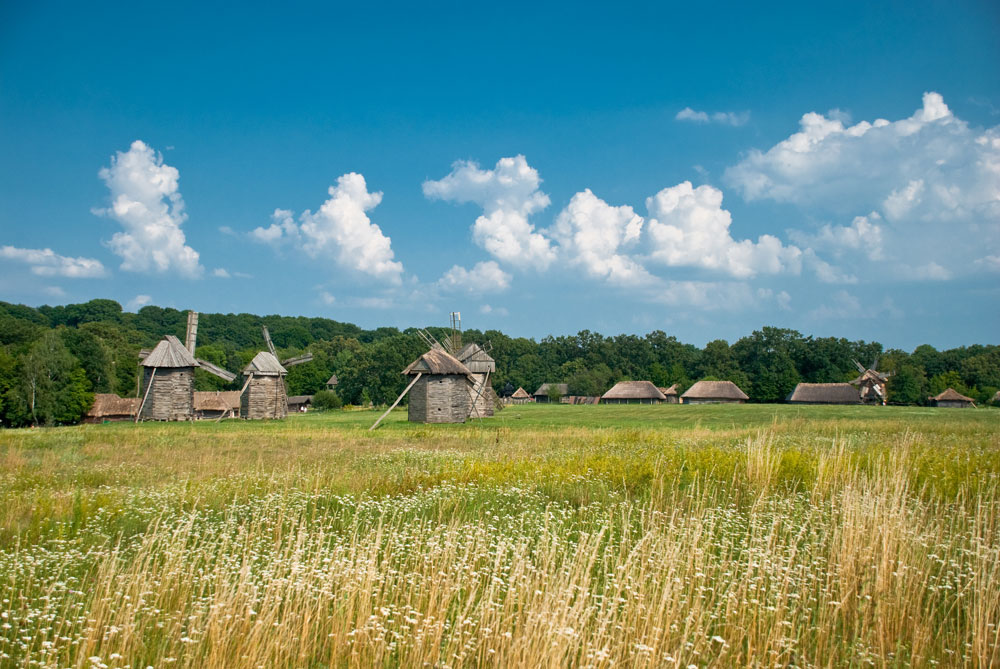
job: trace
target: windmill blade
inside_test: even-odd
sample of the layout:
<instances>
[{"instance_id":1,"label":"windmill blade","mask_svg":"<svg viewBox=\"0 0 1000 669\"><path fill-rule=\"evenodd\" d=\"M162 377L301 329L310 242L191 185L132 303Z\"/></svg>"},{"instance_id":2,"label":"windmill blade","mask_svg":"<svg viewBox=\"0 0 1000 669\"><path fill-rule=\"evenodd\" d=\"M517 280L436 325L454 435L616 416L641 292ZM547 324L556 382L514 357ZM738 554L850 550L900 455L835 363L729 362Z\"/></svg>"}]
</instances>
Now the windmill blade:
<instances>
[{"instance_id":1,"label":"windmill blade","mask_svg":"<svg viewBox=\"0 0 1000 669\"><path fill-rule=\"evenodd\" d=\"M201 359L196 359L202 369L228 382L232 382L236 377L236 375L209 362Z\"/></svg>"},{"instance_id":2,"label":"windmill blade","mask_svg":"<svg viewBox=\"0 0 1000 669\"><path fill-rule=\"evenodd\" d=\"M310 352L302 355L294 357L281 361L281 364L287 368L293 366L309 362L313 360L313 356Z\"/></svg>"},{"instance_id":3,"label":"windmill blade","mask_svg":"<svg viewBox=\"0 0 1000 669\"><path fill-rule=\"evenodd\" d=\"M186 333L185 340L185 346L190 353L194 355L196 345L198 326L198 312L192 310L188 312Z\"/></svg>"},{"instance_id":4,"label":"windmill blade","mask_svg":"<svg viewBox=\"0 0 1000 669\"><path fill-rule=\"evenodd\" d=\"M263 335L269 350L271 354L277 357L276 352L267 327L266 324L262 326Z\"/></svg>"},{"instance_id":5,"label":"windmill blade","mask_svg":"<svg viewBox=\"0 0 1000 669\"><path fill-rule=\"evenodd\" d=\"M427 330L421 329L417 331L418 334L429 348L434 349L445 349Z\"/></svg>"},{"instance_id":6,"label":"windmill blade","mask_svg":"<svg viewBox=\"0 0 1000 669\"><path fill-rule=\"evenodd\" d=\"M863 374L867 371L865 367L860 363L856 360L852 360L856 366L859 371Z\"/></svg>"},{"instance_id":7,"label":"windmill blade","mask_svg":"<svg viewBox=\"0 0 1000 669\"><path fill-rule=\"evenodd\" d=\"M153 349L140 349L138 356L140 362L146 359L151 353Z\"/></svg>"},{"instance_id":8,"label":"windmill blade","mask_svg":"<svg viewBox=\"0 0 1000 669\"><path fill-rule=\"evenodd\" d=\"M879 359L879 355L877 354L876 354L873 361L871 368L873 370L877 370L878 363Z\"/></svg>"}]
</instances>

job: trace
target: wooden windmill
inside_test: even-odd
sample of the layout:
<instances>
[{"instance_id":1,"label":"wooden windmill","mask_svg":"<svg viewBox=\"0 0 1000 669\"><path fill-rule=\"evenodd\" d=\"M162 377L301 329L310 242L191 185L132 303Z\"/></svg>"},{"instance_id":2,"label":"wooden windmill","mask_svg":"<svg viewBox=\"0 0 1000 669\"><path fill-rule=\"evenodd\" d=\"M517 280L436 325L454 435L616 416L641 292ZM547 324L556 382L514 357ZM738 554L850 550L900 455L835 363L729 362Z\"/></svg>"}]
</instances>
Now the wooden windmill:
<instances>
[{"instance_id":1,"label":"wooden windmill","mask_svg":"<svg viewBox=\"0 0 1000 669\"><path fill-rule=\"evenodd\" d=\"M185 346L173 335L167 335L152 351L140 351L140 365L143 369L141 384L141 401L135 420L192 420L194 416L194 368L200 368L228 382L234 381L235 375L207 361L194 357L197 335L198 313L191 310L188 314Z\"/></svg>"},{"instance_id":2,"label":"wooden windmill","mask_svg":"<svg viewBox=\"0 0 1000 669\"><path fill-rule=\"evenodd\" d=\"M461 345L461 316L459 312L451 312L451 333L442 343L426 330L418 330L418 334L430 349L401 372L413 378L393 404L384 412L369 430L374 430L409 392L408 420L412 422L435 423L449 423L464 422L470 417L492 416L499 401L489 384L489 374L495 370L495 362L486 349L476 344Z\"/></svg>"},{"instance_id":3,"label":"wooden windmill","mask_svg":"<svg viewBox=\"0 0 1000 669\"><path fill-rule=\"evenodd\" d=\"M878 361L878 356L876 356L871 367L867 368L856 360L853 361L861 375L849 382L853 385L858 387L862 403L869 404L886 404L887 396L887 381L894 373L890 371L882 372L877 371Z\"/></svg>"},{"instance_id":4,"label":"wooden windmill","mask_svg":"<svg viewBox=\"0 0 1000 669\"><path fill-rule=\"evenodd\" d=\"M493 416L496 411L502 411L505 406L490 385L490 375L496 371L496 362L490 355L492 344L487 342L481 346L472 342L462 347L461 312L451 312L450 317L451 334L440 344L427 330L419 330L418 333L432 350L442 349L465 365L473 375L474 385L470 392L470 416L480 418Z\"/></svg>"},{"instance_id":5,"label":"wooden windmill","mask_svg":"<svg viewBox=\"0 0 1000 669\"><path fill-rule=\"evenodd\" d=\"M266 325L261 328L269 350L259 352L243 371L246 381L241 392L241 416L250 419L279 419L287 416L287 392L285 388L286 368L311 361L314 357L310 353L279 361Z\"/></svg>"}]
</instances>

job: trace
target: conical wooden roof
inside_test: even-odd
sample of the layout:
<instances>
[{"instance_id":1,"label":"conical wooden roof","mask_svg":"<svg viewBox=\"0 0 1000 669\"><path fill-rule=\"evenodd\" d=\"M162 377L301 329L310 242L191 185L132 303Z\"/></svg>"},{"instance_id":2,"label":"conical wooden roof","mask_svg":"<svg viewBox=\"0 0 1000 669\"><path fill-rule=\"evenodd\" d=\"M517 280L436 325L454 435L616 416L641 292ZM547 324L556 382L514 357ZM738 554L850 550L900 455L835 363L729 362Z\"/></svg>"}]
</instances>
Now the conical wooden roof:
<instances>
[{"instance_id":1,"label":"conical wooden roof","mask_svg":"<svg viewBox=\"0 0 1000 669\"><path fill-rule=\"evenodd\" d=\"M260 376L275 376L286 375L287 371L273 354L267 351L260 351L253 359L243 371L244 376L252 374Z\"/></svg>"},{"instance_id":2,"label":"conical wooden roof","mask_svg":"<svg viewBox=\"0 0 1000 669\"><path fill-rule=\"evenodd\" d=\"M168 368L175 368L198 367L199 364L178 338L172 335L166 335L140 364L145 367Z\"/></svg>"},{"instance_id":3,"label":"conical wooden roof","mask_svg":"<svg viewBox=\"0 0 1000 669\"><path fill-rule=\"evenodd\" d=\"M402 375L414 375L418 373L441 375L463 375L468 376L473 373L460 361L442 349L434 348L421 356L403 370Z\"/></svg>"}]
</instances>

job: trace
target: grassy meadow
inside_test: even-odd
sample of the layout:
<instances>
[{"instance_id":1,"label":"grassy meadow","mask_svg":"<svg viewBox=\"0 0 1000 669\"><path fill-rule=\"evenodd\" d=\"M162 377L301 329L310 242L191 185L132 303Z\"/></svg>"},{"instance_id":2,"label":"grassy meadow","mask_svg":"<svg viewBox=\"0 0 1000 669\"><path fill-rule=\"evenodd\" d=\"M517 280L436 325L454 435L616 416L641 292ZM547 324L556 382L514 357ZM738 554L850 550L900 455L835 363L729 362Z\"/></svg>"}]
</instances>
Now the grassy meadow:
<instances>
[{"instance_id":1,"label":"grassy meadow","mask_svg":"<svg viewBox=\"0 0 1000 669\"><path fill-rule=\"evenodd\" d=\"M523 406L463 425L412 425L396 410L376 432L367 432L379 412L349 411L292 416L286 421L165 424L112 424L0 432L0 666L71 667L611 667L685 667L1000 666L1000 411L892 407L694 406Z\"/></svg>"}]
</instances>

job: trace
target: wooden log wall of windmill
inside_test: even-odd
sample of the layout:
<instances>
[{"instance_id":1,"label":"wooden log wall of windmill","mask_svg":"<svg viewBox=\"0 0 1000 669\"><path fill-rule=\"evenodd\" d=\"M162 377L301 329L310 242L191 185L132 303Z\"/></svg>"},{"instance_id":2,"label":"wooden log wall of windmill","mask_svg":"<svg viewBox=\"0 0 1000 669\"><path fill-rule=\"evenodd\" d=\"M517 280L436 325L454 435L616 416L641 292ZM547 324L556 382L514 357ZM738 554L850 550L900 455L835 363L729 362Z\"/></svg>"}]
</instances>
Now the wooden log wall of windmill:
<instances>
[{"instance_id":1,"label":"wooden log wall of windmill","mask_svg":"<svg viewBox=\"0 0 1000 669\"><path fill-rule=\"evenodd\" d=\"M308 353L279 361L277 354L266 325L261 329L269 351L260 351L243 371L246 380L241 391L241 416L248 419L280 419L286 417L288 409L285 382L288 367L310 362L313 358L312 354Z\"/></svg>"},{"instance_id":2,"label":"wooden log wall of windmill","mask_svg":"<svg viewBox=\"0 0 1000 669\"><path fill-rule=\"evenodd\" d=\"M194 357L197 336L198 314L192 311L188 315L187 331L184 346L174 335L167 335L151 352L140 351L140 366L143 370L140 385L141 402L136 415L136 422L143 420L159 420L163 421L194 420L194 370L199 367L229 383L235 379L235 375L206 361Z\"/></svg>"}]
</instances>

